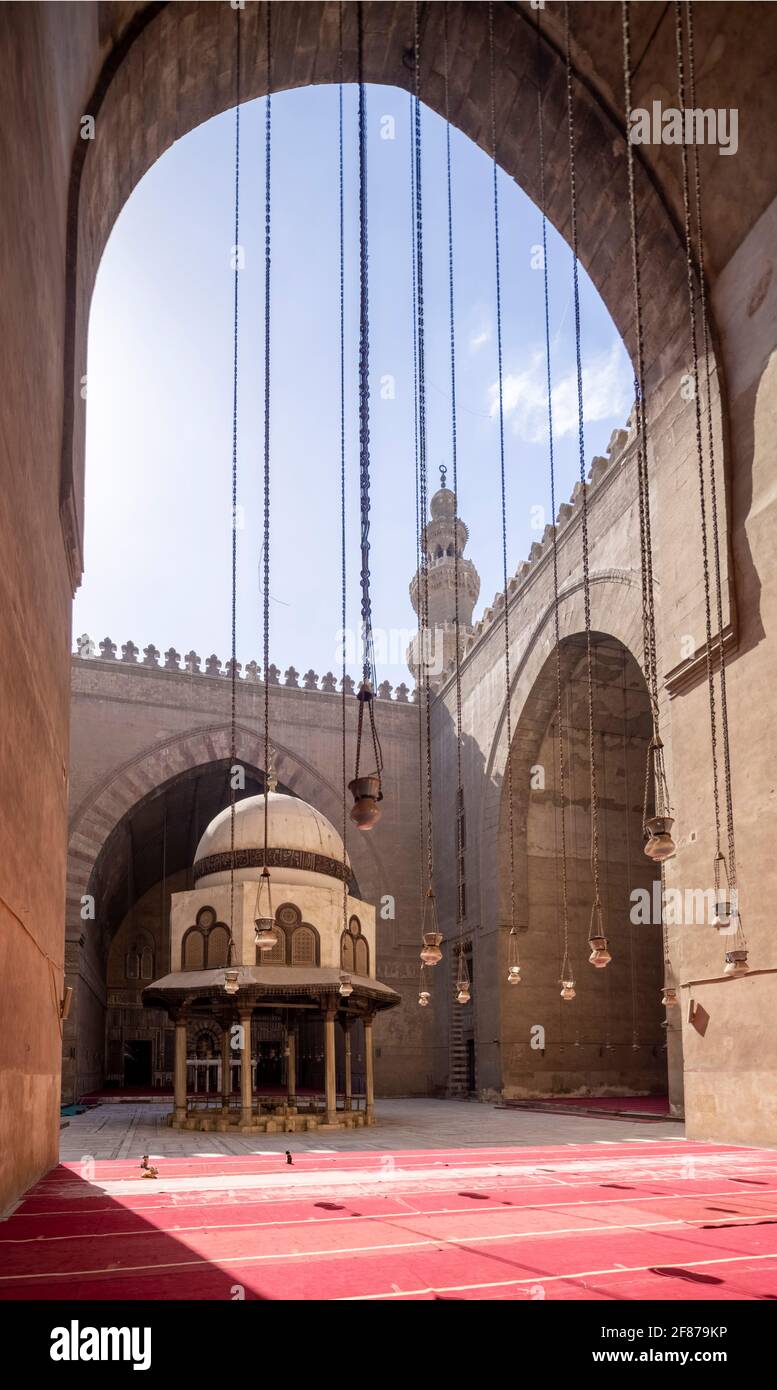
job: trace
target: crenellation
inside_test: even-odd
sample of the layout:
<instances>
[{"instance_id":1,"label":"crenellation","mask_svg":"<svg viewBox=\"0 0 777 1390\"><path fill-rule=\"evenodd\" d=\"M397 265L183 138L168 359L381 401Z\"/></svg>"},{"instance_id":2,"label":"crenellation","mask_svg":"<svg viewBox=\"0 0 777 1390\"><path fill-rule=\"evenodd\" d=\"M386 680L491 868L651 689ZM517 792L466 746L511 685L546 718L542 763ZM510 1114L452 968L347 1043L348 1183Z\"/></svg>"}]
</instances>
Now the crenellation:
<instances>
[{"instance_id":1,"label":"crenellation","mask_svg":"<svg viewBox=\"0 0 777 1390\"><path fill-rule=\"evenodd\" d=\"M159 662L160 651L151 644L144 649L144 661L137 661L139 649L130 641L122 646L122 662L138 665L140 669L231 680L232 668L231 657L223 662L214 652L206 659L203 671L199 655L192 649L182 659L180 654L172 645L164 654L164 665ZM338 679L330 670L322 678L311 668L303 675L301 685L298 670L291 665L287 670L281 683L279 668L272 663L269 667L269 683L278 687L333 694L338 692ZM99 644L100 656L93 640L85 632L76 641L76 649L72 654L73 661L95 663L115 661L116 644L108 637ZM377 689L378 698L407 704L410 692L404 681L395 688L385 679ZM261 684L261 667L254 659L243 667L239 661L235 661L235 677L242 684ZM350 696L355 695L355 681L347 674L339 681L339 690ZM496 595L495 605L504 600L501 595ZM462 647L467 638L462 639Z\"/></svg>"}]
</instances>

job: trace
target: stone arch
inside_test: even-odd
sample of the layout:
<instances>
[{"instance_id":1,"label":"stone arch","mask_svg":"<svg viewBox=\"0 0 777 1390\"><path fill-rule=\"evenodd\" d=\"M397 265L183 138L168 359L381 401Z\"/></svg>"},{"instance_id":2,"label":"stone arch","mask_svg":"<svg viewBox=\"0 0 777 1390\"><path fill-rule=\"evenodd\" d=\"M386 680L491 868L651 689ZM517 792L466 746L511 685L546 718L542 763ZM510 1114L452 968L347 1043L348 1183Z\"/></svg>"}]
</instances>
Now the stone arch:
<instances>
[{"instance_id":1,"label":"stone arch","mask_svg":"<svg viewBox=\"0 0 777 1390\"><path fill-rule=\"evenodd\" d=\"M598 776L601 902L613 961L604 972L589 966L587 940L594 894L591 868L587 651L585 632L563 638L560 654L565 726L565 813L570 972L578 990L575 1004L561 1004L558 985L563 948L559 853L559 802L556 719L556 659L551 650L529 692L513 736L515 852L520 950L524 969L520 1003L542 1020L546 1035L540 1052L534 1054L527 1044L523 1012L511 1006L516 992L507 988L503 959L500 968L502 1084L508 1096L553 1089L598 1093L660 1091L667 1085L660 1000L663 955L660 921L634 923L629 910L635 888L651 897L657 870L642 854L642 802L645 762L652 726L648 689L635 657L618 640L596 630L592 635L595 756ZM502 890L501 922L506 920L509 849L508 791L503 783L500 870ZM528 772L539 764L545 775L532 784ZM504 930L494 955L506 955Z\"/></svg>"},{"instance_id":2,"label":"stone arch","mask_svg":"<svg viewBox=\"0 0 777 1390\"><path fill-rule=\"evenodd\" d=\"M67 919L69 926L81 927L81 898L88 894L99 855L110 834L144 797L151 795L164 783L179 775L230 757L231 739L229 723L199 728L152 746L118 768L77 808L72 819L68 850ZM284 746L274 742L276 771L280 782L302 798L319 807L335 825L341 816L341 793L316 768ZM350 844L354 872L364 892L376 892L382 875L374 843L353 835ZM236 730L236 759L253 767L261 743L257 732L239 723Z\"/></svg>"},{"instance_id":3,"label":"stone arch","mask_svg":"<svg viewBox=\"0 0 777 1390\"><path fill-rule=\"evenodd\" d=\"M100 258L118 213L139 179L171 144L196 126L234 104L235 11L225 5L183 3L142 10L107 61L88 108L97 118L94 140L77 142L70 192L61 507L63 532L74 587L82 570L85 409L79 387L86 368L89 304ZM618 46L619 33L593 40L579 30L574 36L575 98L578 120L579 254L630 351L634 347L631 302L623 287L630 283L627 200L617 187L625 188L624 134L611 72L599 70L602 51ZM542 83L546 130L562 133L566 122L566 90L559 19L546 14L539 46L534 12L505 2L494 7L498 66L498 160L536 202L539 197L539 172L536 166L536 91ZM652 253L643 268L648 386L686 367L685 257L678 229L674 172L670 169L659 179L639 147L635 169L640 209L640 227ZM276 7L273 86L275 91L338 80L337 6L317 1ZM449 6L451 120L484 149L489 147L487 6L459 4ZM413 11L407 4L365 5L364 81L412 87ZM441 5L428 5L422 11L422 100L439 114L444 108ZM242 101L265 94L263 7L251 5L241 12ZM563 236L569 237L568 181L565 176L566 139L548 141L547 215ZM343 80L356 80L355 15L347 9Z\"/></svg>"},{"instance_id":4,"label":"stone arch","mask_svg":"<svg viewBox=\"0 0 777 1390\"><path fill-rule=\"evenodd\" d=\"M481 880L481 923L489 928L496 925L504 906L490 886L499 883L499 859L504 850L504 827L501 813L507 753L506 709L503 704L495 729L484 771L484 792L480 810ZM639 576L635 571L610 569L591 572L591 616L593 629L613 637L639 662L642 650L642 639ZM540 614L519 657L512 667L511 702L513 736L518 732L526 706L555 643L554 610L551 602ZM563 586L560 592L559 625L561 641L584 633L584 595L582 579ZM518 802L513 800L518 814Z\"/></svg>"}]
</instances>

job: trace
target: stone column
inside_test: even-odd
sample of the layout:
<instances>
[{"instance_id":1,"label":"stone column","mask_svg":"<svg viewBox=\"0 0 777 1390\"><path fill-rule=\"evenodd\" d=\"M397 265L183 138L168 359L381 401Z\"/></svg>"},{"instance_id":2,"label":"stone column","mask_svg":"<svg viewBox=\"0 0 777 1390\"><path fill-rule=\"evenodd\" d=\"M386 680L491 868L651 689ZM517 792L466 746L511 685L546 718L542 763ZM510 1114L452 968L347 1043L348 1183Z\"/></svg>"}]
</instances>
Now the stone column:
<instances>
[{"instance_id":1,"label":"stone column","mask_svg":"<svg viewBox=\"0 0 777 1390\"><path fill-rule=\"evenodd\" d=\"M177 1017L175 1021L174 1089L174 1116L176 1124L183 1124L187 1116L187 1066L187 1026L185 1018Z\"/></svg>"},{"instance_id":2,"label":"stone column","mask_svg":"<svg viewBox=\"0 0 777 1390\"><path fill-rule=\"evenodd\" d=\"M251 1031L252 1009L240 1009L239 1018L242 1029L241 1064L241 1125L250 1125L252 1121L252 1094L253 1096L251 1057Z\"/></svg>"},{"instance_id":3,"label":"stone column","mask_svg":"<svg viewBox=\"0 0 777 1390\"><path fill-rule=\"evenodd\" d=\"M344 1019L341 1024L344 1037L344 1107L346 1111L352 1111L352 1067L351 1032L352 1020Z\"/></svg>"},{"instance_id":4,"label":"stone column","mask_svg":"<svg viewBox=\"0 0 777 1390\"><path fill-rule=\"evenodd\" d=\"M364 1020L365 1070L365 1097L366 1123L369 1125L374 1123L374 1080L372 1015L367 1015Z\"/></svg>"},{"instance_id":5,"label":"stone column","mask_svg":"<svg viewBox=\"0 0 777 1390\"><path fill-rule=\"evenodd\" d=\"M222 1067L221 1089L222 1097L222 1110L228 1114L231 1089L231 1046L230 1025L229 1021L223 1021L223 1027L221 1057Z\"/></svg>"},{"instance_id":6,"label":"stone column","mask_svg":"<svg viewBox=\"0 0 777 1390\"><path fill-rule=\"evenodd\" d=\"M335 1008L328 1008L325 1017L325 1086L326 1108L326 1124L336 1124L336 1068L335 1045Z\"/></svg>"},{"instance_id":7,"label":"stone column","mask_svg":"<svg viewBox=\"0 0 777 1390\"><path fill-rule=\"evenodd\" d=\"M287 1066L287 1097L289 1110L296 1109L297 1038L296 1024L287 1029L287 1045L288 1049Z\"/></svg>"}]
</instances>

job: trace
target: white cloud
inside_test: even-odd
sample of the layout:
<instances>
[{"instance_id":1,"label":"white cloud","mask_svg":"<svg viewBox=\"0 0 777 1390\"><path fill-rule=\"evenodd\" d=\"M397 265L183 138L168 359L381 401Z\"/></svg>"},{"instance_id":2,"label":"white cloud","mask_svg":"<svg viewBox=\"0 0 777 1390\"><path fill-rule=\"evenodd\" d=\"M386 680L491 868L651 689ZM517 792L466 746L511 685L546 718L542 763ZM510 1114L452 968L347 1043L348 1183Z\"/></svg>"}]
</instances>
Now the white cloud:
<instances>
[{"instance_id":1,"label":"white cloud","mask_svg":"<svg viewBox=\"0 0 777 1390\"><path fill-rule=\"evenodd\" d=\"M633 382L628 361L619 342L615 340L610 347L591 358L583 367L584 423L592 423L610 418L625 419L633 400ZM503 396L505 418L511 421L514 432L523 440L530 443L540 443L547 439L547 400L545 355L543 350L535 348L527 367L517 372L504 375ZM576 366L553 384L552 394L554 439L577 431L578 419L577 382ZM490 413L494 418L498 411L498 383L489 387Z\"/></svg>"},{"instance_id":2,"label":"white cloud","mask_svg":"<svg viewBox=\"0 0 777 1390\"><path fill-rule=\"evenodd\" d=\"M490 328L484 327L478 332L472 335L469 340L469 348L471 353L475 353L490 340L491 335Z\"/></svg>"}]
</instances>

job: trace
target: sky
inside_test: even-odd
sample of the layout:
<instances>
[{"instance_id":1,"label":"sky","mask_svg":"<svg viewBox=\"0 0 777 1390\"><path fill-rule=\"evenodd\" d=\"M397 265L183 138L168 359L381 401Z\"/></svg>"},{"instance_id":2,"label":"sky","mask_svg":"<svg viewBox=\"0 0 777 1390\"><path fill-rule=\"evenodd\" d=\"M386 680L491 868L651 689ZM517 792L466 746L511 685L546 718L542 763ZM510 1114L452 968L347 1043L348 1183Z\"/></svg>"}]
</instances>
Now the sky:
<instances>
[{"instance_id":1,"label":"sky","mask_svg":"<svg viewBox=\"0 0 777 1390\"><path fill-rule=\"evenodd\" d=\"M99 268L90 314L87 374L85 577L76 599L74 632L125 643L229 658L231 641L232 247L234 240L234 112L226 112L190 132L160 158L135 188L116 222ZM320 85L272 97L271 476L271 660L282 670L340 672L340 498L338 89ZM412 683L404 661L407 638L417 627L408 592L416 555L409 96L393 87L368 87L368 148L372 602L380 680ZM452 142L459 512L471 531L467 552L482 576L475 620L502 586L492 165L487 155L454 128ZM550 518L540 213L517 184L499 171L509 572L513 573ZM241 111L241 234L238 456L238 661L262 656L262 592L264 99ZM439 486L439 464L451 464L451 432L445 122L423 108L424 254L429 491ZM359 522L357 380L358 320L358 213L356 87L345 87L346 375L349 625L358 632ZM580 268L587 467L629 415L633 392L629 359L604 304ZM548 226L548 258L558 503L568 499L579 471L571 251Z\"/></svg>"}]
</instances>

